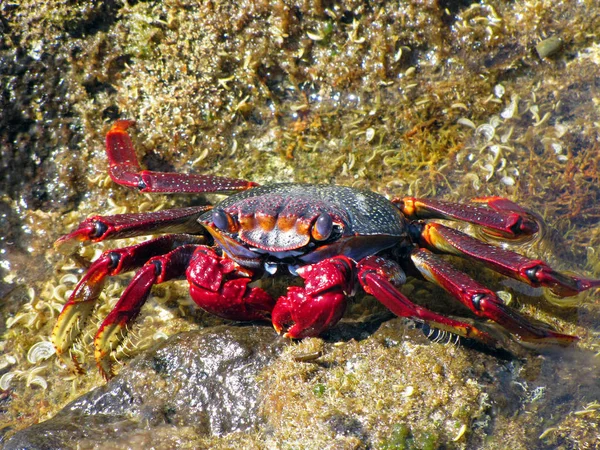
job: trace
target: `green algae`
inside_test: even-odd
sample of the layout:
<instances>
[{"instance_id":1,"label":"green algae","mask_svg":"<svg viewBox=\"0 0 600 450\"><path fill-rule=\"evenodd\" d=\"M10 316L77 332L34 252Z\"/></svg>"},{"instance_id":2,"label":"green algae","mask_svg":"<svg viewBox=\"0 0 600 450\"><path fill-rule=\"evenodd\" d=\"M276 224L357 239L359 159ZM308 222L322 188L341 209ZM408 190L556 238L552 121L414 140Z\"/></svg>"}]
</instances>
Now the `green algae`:
<instances>
[{"instance_id":1,"label":"green algae","mask_svg":"<svg viewBox=\"0 0 600 450\"><path fill-rule=\"evenodd\" d=\"M60 122L48 120L43 91L33 101L31 117L41 125L55 150L44 161L47 172L34 178L52 200L26 201L30 185L3 193L2 203L12 210L11 228L29 230L19 237L27 250L18 252L2 240L9 267L3 274L8 291L3 312L8 328L1 343L3 371L17 373L10 386L12 398L1 419L10 432L47 417L79 393L101 383L87 346L95 328L92 322L82 349L89 372L84 376L71 376L52 359L34 365L26 360L27 350L36 342L47 339L70 281L62 277L80 272L52 250L52 242L89 214L142 210L188 203L188 198L144 197L111 184L106 178L103 136L116 116L136 119L135 143L144 165L156 170L199 171L251 179L258 182L281 181L331 182L370 188L391 196L436 195L451 199L488 195L506 195L537 211L552 226L542 245L527 250L567 269L577 262L598 276L599 219L598 115L596 87L600 52L594 40L600 22L594 2L488 2L469 6L451 2L351 3L344 4L244 2L232 3L159 2L82 4L29 1L17 6L5 4L3 50L36 55L40 48L64 57L62 84L66 89L51 95L70 108L68 133ZM264 413L280 446L314 448L336 428L346 448L364 445L422 445L428 440L456 449L477 442L486 448L523 448L523 442L543 448L589 443L600 419L596 408L577 416L594 397L562 404L554 422L542 416L550 411L515 395L513 410L489 413L490 429L507 440L497 443L470 427L481 416L481 388L461 385L458 375L474 364L470 350L424 345L426 358L412 358L375 343L342 343L328 352L329 369L283 358L264 379L284 381L278 404ZM185 286L159 287L132 333L134 354L163 336L196 326L211 326L213 319L190 308ZM599 313L597 301L566 311L516 293L519 306L532 316L583 338L581 346L597 352ZM401 388L420 381L419 402L399 402L382 383L369 382L367 369L376 357L406 376ZM533 51L539 40L558 33L565 43L560 55L542 61ZM538 383L556 394L578 382L571 371L558 367L570 382L540 373ZM259 433L205 441L227 449L228 441L260 448ZM437 407L448 407L443 419L452 424L440 435L424 422ZM17 137L4 133L13 122L3 122L3 157L10 161ZM380 426L361 406L370 399L388 414ZM478 385L486 372L484 365L506 370L504 363L485 358L472 377ZM340 369L352 352L359 352L359 376ZM417 284L412 297L435 303L437 292ZM110 285L105 301L114 303L127 280L119 280ZM595 361L580 357L581 371L592 377ZM450 413L448 389L454 388L461 399ZM422 374L450 373L435 386ZM370 426L361 431L348 417L361 417ZM109 310L106 305L97 312L96 325ZM395 356L405 363L399 368L387 359ZM523 368L539 366L532 355ZM305 398L317 423L302 407ZM31 296L14 286L33 287ZM457 356L456 365L445 361L448 354ZM469 430L456 441L462 424ZM49 265L56 270L29 270Z\"/></svg>"},{"instance_id":2,"label":"green algae","mask_svg":"<svg viewBox=\"0 0 600 450\"><path fill-rule=\"evenodd\" d=\"M437 448L435 436L427 433L414 433L406 426L402 424L399 424L394 426L389 437L381 442L379 448L383 450L432 450Z\"/></svg>"}]
</instances>

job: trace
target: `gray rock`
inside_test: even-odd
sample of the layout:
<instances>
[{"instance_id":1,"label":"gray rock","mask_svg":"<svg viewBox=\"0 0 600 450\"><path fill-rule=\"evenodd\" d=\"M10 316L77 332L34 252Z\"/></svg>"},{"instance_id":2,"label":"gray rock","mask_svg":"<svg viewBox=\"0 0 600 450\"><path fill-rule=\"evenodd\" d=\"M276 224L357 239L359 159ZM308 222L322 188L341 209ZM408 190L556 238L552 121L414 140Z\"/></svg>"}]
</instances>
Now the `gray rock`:
<instances>
[{"instance_id":1,"label":"gray rock","mask_svg":"<svg viewBox=\"0 0 600 450\"><path fill-rule=\"evenodd\" d=\"M136 441L142 448L150 442L154 448L171 447L178 429L186 429L186 435L202 437L252 429L261 421L257 413L260 391L256 377L260 370L278 355L284 341L268 326L247 326L241 327L221 326L207 330L177 334L156 348L140 355L128 365L112 380L69 404L53 418L21 431L6 443L6 450L29 449L104 448L103 443L110 442L114 446L118 442ZM156 441L159 435L165 441L163 446Z\"/></svg>"}]
</instances>

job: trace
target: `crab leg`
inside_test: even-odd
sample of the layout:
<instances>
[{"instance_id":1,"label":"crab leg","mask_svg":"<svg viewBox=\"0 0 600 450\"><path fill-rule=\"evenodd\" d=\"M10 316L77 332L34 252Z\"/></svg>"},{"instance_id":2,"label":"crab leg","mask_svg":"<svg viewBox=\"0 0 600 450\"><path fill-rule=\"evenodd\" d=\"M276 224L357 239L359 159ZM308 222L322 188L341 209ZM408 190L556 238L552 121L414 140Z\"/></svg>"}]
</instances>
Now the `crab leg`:
<instances>
[{"instance_id":1,"label":"crab leg","mask_svg":"<svg viewBox=\"0 0 600 450\"><path fill-rule=\"evenodd\" d=\"M80 223L77 229L57 240L54 245L56 249L65 254L73 253L78 243L88 244L92 242L98 242L108 239L118 239L160 233L175 233L204 234L204 228L196 219L204 212L210 210L213 206L193 206L156 212L121 214L106 216L93 216Z\"/></svg>"},{"instance_id":2,"label":"crab leg","mask_svg":"<svg viewBox=\"0 0 600 450\"><path fill-rule=\"evenodd\" d=\"M427 280L439 285L465 305L479 317L490 319L499 324L515 335L522 341L536 343L567 345L577 340L577 337L559 333L533 325L524 317L505 305L495 293L479 284L464 273L458 270L440 257L425 249L415 249L411 254L411 259L419 271Z\"/></svg>"},{"instance_id":3,"label":"crab leg","mask_svg":"<svg viewBox=\"0 0 600 450\"><path fill-rule=\"evenodd\" d=\"M427 323L436 328L456 334L463 337L473 338L493 346L497 341L487 333L466 322L453 319L434 312L421 306L416 305L398 290L397 286L405 281L405 276L400 266L396 263L378 256L369 256L358 263L357 267L359 280L364 290L375 297L392 312L398 316L410 318L414 320Z\"/></svg>"},{"instance_id":4,"label":"crab leg","mask_svg":"<svg viewBox=\"0 0 600 450\"><path fill-rule=\"evenodd\" d=\"M519 254L478 240L461 232L436 223L430 223L423 226L420 245L430 249L466 257L479 261L497 272L536 287L546 287L560 297L568 297L591 288L600 287L600 281L562 274L556 271L540 260L533 260Z\"/></svg>"},{"instance_id":5,"label":"crab leg","mask_svg":"<svg viewBox=\"0 0 600 450\"><path fill-rule=\"evenodd\" d=\"M534 234L539 230L538 224L532 215L520 206L510 200L499 197L482 197L471 201L484 204L488 207L464 203L456 203L433 199L419 199L411 197L406 197L401 199L394 199L393 201L407 218L414 220L432 218L457 220L474 224L479 226L491 235L511 239Z\"/></svg>"},{"instance_id":6,"label":"crab leg","mask_svg":"<svg viewBox=\"0 0 600 450\"><path fill-rule=\"evenodd\" d=\"M96 302L101 293L105 283L106 276L112 276L139 268L148 261L151 257L169 252L176 248L185 244L193 244L197 245L203 243L203 238L189 235L167 235L128 247L105 251L90 267L74 289L59 315L51 337L52 342L59 356L65 353L79 335L85 322L92 312ZM77 360L73 361L77 367Z\"/></svg>"},{"instance_id":7,"label":"crab leg","mask_svg":"<svg viewBox=\"0 0 600 450\"><path fill-rule=\"evenodd\" d=\"M249 189L257 184L239 179L233 179L211 175L183 174L141 170L131 139L126 130L136 122L129 120L117 120L106 135L106 151L110 167L109 173L113 181L121 185L138 189L142 192L185 193L199 193L212 192L229 193Z\"/></svg>"},{"instance_id":8,"label":"crab leg","mask_svg":"<svg viewBox=\"0 0 600 450\"><path fill-rule=\"evenodd\" d=\"M153 285L173 279L182 278L194 252L198 246L191 244L181 246L164 255L156 256L149 259L143 267L137 271L134 277L127 287L114 307L101 324L94 339L95 357L97 365L104 377L109 378L113 376L111 358L111 352L118 347L125 337L127 330L127 325L136 318L147 298Z\"/></svg>"}]
</instances>

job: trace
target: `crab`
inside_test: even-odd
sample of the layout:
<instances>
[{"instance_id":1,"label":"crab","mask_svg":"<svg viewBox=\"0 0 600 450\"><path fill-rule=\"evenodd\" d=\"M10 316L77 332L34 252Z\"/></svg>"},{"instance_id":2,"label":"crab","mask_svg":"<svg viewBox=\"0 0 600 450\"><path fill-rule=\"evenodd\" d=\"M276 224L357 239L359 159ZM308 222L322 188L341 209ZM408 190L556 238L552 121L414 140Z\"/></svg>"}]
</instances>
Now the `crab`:
<instances>
[{"instance_id":1,"label":"crab","mask_svg":"<svg viewBox=\"0 0 600 450\"><path fill-rule=\"evenodd\" d=\"M74 254L78 245L142 235L159 235L137 245L107 250L88 268L63 307L52 333L52 341L60 357L67 355L92 312L107 277L135 270L135 275L97 331L93 342L97 366L107 379L113 376L114 349L121 345L129 324L135 319L154 285L186 277L192 300L205 311L234 321L271 321L276 331L291 339L318 336L343 318L347 299L359 286L398 316L410 318L420 323L495 347L501 340L499 332L522 344L569 345L579 338L531 322L509 306L494 292L453 266L444 255L456 255L532 286L546 288L559 297L567 297L600 286L600 281L558 272L541 260L531 259L440 223L437 219L469 223L498 240L515 240L538 233L540 224L534 215L506 198L485 197L461 204L435 199L407 197L390 200L371 191L337 185L286 183L259 186L252 182L209 175L154 172L141 169L128 130L135 122L119 119L105 136L110 178L117 184L151 193L223 193L231 196L213 206L195 206L152 212L90 217L54 244L61 252ZM400 291L408 276L423 278L443 288L472 312L473 318L448 317L416 304ZM303 278L304 286L289 286L286 294L275 299L255 283L259 278L283 272Z\"/></svg>"}]
</instances>

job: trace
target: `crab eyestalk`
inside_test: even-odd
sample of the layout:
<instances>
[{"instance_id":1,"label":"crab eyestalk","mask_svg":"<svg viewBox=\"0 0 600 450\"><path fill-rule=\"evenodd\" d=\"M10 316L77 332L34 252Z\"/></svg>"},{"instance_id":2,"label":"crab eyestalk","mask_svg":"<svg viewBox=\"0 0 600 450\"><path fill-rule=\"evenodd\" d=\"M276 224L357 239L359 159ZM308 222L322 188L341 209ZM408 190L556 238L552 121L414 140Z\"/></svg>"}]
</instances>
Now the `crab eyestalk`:
<instances>
[{"instance_id":1,"label":"crab eyestalk","mask_svg":"<svg viewBox=\"0 0 600 450\"><path fill-rule=\"evenodd\" d=\"M324 241L328 239L333 231L333 221L331 215L327 213L322 213L316 220L312 228L311 235L316 241Z\"/></svg>"}]
</instances>

